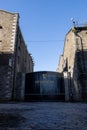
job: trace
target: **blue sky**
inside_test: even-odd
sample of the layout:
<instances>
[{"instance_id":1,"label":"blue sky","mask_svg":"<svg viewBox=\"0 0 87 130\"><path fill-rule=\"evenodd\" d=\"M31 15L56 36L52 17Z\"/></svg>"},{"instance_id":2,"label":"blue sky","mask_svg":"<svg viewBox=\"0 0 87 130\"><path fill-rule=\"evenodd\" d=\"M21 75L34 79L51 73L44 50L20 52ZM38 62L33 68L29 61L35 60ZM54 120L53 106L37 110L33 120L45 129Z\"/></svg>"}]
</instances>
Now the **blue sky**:
<instances>
[{"instance_id":1,"label":"blue sky","mask_svg":"<svg viewBox=\"0 0 87 130\"><path fill-rule=\"evenodd\" d=\"M72 26L72 23L71 18L74 18L78 23L80 25L84 24L87 20L87 0L0 0L0 9L15 13L15 12L19 13L20 17L20 25L23 36L26 43L29 51L32 55L34 60L35 65L34 67L34 71L44 71L42 70L51 71L56 71L59 61L59 56L62 54L63 50L65 36L66 34Z\"/></svg>"}]
</instances>

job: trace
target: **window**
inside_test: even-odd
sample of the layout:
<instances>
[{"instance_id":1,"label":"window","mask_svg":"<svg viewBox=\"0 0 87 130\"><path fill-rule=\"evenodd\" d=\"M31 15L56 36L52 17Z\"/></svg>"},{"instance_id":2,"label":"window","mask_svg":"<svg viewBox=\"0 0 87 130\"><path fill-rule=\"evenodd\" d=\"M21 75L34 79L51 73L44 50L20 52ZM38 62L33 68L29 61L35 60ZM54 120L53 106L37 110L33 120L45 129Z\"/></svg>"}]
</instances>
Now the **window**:
<instances>
[{"instance_id":1,"label":"window","mask_svg":"<svg viewBox=\"0 0 87 130\"><path fill-rule=\"evenodd\" d=\"M0 42L2 42L2 39L1 41L2 37L2 26L0 24Z\"/></svg>"},{"instance_id":2,"label":"window","mask_svg":"<svg viewBox=\"0 0 87 130\"><path fill-rule=\"evenodd\" d=\"M2 29L2 26L0 24L0 29Z\"/></svg>"},{"instance_id":3,"label":"window","mask_svg":"<svg viewBox=\"0 0 87 130\"><path fill-rule=\"evenodd\" d=\"M9 65L11 68L12 64L12 59L9 59Z\"/></svg>"}]
</instances>

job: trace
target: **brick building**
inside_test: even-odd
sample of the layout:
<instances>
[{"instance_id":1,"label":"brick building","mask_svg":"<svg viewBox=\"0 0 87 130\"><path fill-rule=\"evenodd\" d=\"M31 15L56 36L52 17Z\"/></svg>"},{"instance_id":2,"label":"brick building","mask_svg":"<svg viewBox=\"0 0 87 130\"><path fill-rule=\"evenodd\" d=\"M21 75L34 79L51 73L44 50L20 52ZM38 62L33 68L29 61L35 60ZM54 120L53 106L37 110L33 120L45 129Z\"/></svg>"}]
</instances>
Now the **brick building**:
<instances>
[{"instance_id":1,"label":"brick building","mask_svg":"<svg viewBox=\"0 0 87 130\"><path fill-rule=\"evenodd\" d=\"M12 13L1 10L0 11L0 100L12 100L14 99L15 91L17 84L16 80L19 72L24 73L34 72L33 71L33 61L31 56L27 49L26 45L21 32L19 25L19 14L17 13Z\"/></svg>"},{"instance_id":2,"label":"brick building","mask_svg":"<svg viewBox=\"0 0 87 130\"><path fill-rule=\"evenodd\" d=\"M85 26L81 27L74 27L66 34L64 46L63 53L60 57L59 65L57 69L58 72L63 73L64 77L65 85L65 95L66 95L65 97L66 101L74 100L75 101L87 101L87 27Z\"/></svg>"}]
</instances>

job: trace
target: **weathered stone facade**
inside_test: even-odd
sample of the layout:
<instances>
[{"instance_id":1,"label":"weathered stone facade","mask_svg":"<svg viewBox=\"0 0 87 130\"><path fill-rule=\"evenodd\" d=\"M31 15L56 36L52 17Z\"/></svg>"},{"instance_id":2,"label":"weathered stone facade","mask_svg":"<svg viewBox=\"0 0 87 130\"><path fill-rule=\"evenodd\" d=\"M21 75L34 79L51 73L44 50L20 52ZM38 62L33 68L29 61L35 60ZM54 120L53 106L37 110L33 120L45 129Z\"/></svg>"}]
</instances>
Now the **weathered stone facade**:
<instances>
[{"instance_id":1,"label":"weathered stone facade","mask_svg":"<svg viewBox=\"0 0 87 130\"><path fill-rule=\"evenodd\" d=\"M64 48L62 56L61 55L59 65L57 70L59 71L57 72L63 73L65 82L65 94L67 98L65 99L68 101L72 100L77 101L83 101L87 100L87 27L83 26L85 27L73 27L66 35L64 46ZM68 93L68 97L67 95Z\"/></svg>"},{"instance_id":2,"label":"weathered stone facade","mask_svg":"<svg viewBox=\"0 0 87 130\"><path fill-rule=\"evenodd\" d=\"M23 38L19 25L19 14L15 13L5 12L7 11L0 10L0 100L12 100L17 97L15 97L15 92L17 84L16 79L17 79L17 75L19 72L24 73L32 72L33 70L33 61L31 56L28 51Z\"/></svg>"}]
</instances>

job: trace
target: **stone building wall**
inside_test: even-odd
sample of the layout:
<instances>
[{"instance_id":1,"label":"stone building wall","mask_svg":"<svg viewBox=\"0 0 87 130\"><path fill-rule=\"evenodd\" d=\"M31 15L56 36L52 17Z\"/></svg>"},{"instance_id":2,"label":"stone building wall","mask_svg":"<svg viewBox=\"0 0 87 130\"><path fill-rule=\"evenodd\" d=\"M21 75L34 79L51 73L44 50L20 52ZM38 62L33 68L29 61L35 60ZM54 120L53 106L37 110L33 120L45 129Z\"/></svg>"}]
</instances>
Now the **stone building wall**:
<instances>
[{"instance_id":1,"label":"stone building wall","mask_svg":"<svg viewBox=\"0 0 87 130\"><path fill-rule=\"evenodd\" d=\"M87 100L87 27L75 27L71 29L66 35L65 39L64 48L62 56L63 56L62 59L64 59L59 61L61 61L60 65L59 63L58 72L65 73L67 73L68 86L69 96L68 95L69 99L68 100L74 99L72 100L77 101L82 101ZM67 86L65 82L65 87Z\"/></svg>"},{"instance_id":2,"label":"stone building wall","mask_svg":"<svg viewBox=\"0 0 87 130\"><path fill-rule=\"evenodd\" d=\"M14 64L14 54L15 38L15 32L17 20L18 15L16 14L12 14L5 11L2 11L1 9L0 14L0 84L1 82L0 89L1 89L0 94L0 99L4 100L5 99L10 100L12 96L13 78L14 68L14 66L13 68Z\"/></svg>"},{"instance_id":3,"label":"stone building wall","mask_svg":"<svg viewBox=\"0 0 87 130\"><path fill-rule=\"evenodd\" d=\"M33 70L33 61L31 56L30 56L24 41L19 25L19 14L17 13L11 13L6 11L0 10L0 91L0 100L13 100L15 95L15 90L17 85L16 82L17 77L17 73L22 72L20 73L32 72ZM31 68L28 67L31 66Z\"/></svg>"},{"instance_id":4,"label":"stone building wall","mask_svg":"<svg viewBox=\"0 0 87 130\"><path fill-rule=\"evenodd\" d=\"M63 68L64 60L63 55L60 56L59 64L57 70L57 72L62 73L63 72Z\"/></svg>"}]
</instances>

